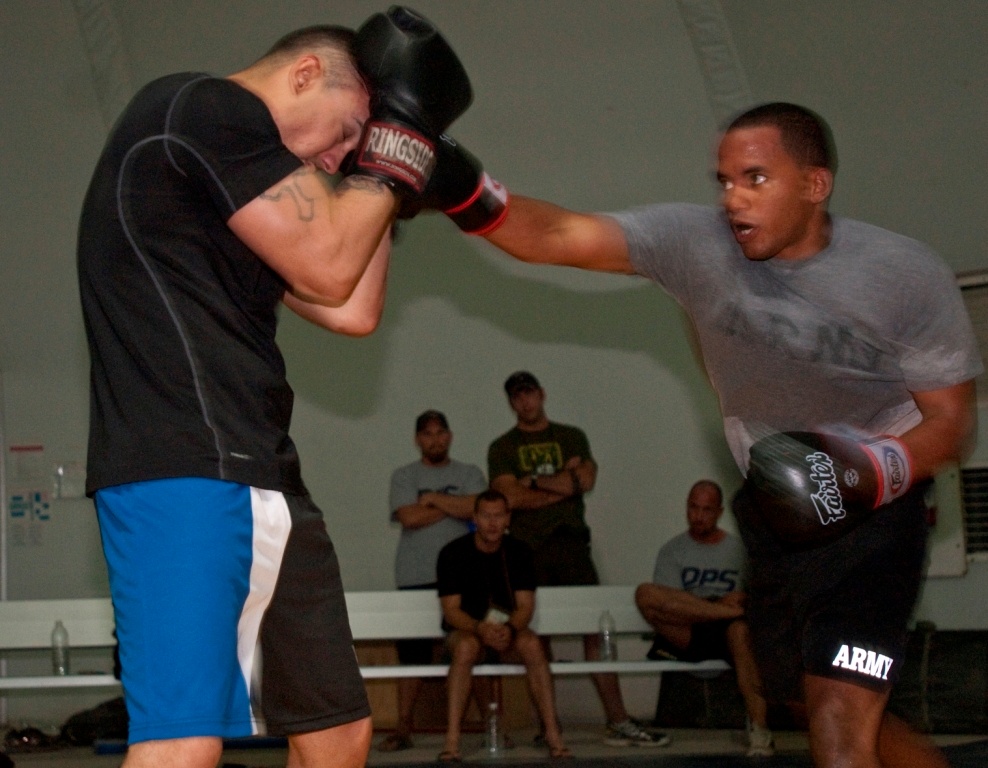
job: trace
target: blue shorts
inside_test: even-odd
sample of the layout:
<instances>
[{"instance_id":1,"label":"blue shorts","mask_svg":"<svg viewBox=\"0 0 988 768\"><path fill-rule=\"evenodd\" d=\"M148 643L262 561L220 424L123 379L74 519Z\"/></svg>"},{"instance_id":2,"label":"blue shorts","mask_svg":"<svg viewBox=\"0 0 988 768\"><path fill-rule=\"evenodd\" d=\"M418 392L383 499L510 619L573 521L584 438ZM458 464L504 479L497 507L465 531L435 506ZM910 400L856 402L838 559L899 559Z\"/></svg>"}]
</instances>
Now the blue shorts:
<instances>
[{"instance_id":1,"label":"blue shorts","mask_svg":"<svg viewBox=\"0 0 988 768\"><path fill-rule=\"evenodd\" d=\"M354 652L336 556L320 512L309 499L212 479L182 478L133 483L98 490L96 504L109 576L130 727L129 742L198 736L239 737L261 732L296 733L318 730L367 717L369 710Z\"/></svg>"}]
</instances>

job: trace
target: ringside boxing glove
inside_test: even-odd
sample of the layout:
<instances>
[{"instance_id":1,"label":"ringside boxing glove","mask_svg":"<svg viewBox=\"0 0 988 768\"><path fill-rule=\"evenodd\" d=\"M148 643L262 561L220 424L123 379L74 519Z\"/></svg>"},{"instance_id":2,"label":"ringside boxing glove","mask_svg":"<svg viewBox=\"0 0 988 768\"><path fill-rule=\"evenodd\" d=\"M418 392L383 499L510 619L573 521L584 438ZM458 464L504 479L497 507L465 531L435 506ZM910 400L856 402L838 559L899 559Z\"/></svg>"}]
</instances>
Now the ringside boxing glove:
<instances>
[{"instance_id":1,"label":"ringside boxing glove","mask_svg":"<svg viewBox=\"0 0 988 768\"><path fill-rule=\"evenodd\" d=\"M446 214L460 229L469 234L484 235L494 231L503 221L507 213L509 195L506 188L487 174L479 160L451 137L442 134L436 144L437 164L422 197L407 200L400 208L398 218L412 218L424 209L437 210Z\"/></svg>"},{"instance_id":2,"label":"ringside boxing glove","mask_svg":"<svg viewBox=\"0 0 988 768\"><path fill-rule=\"evenodd\" d=\"M472 89L468 77L457 56L435 26L419 14L405 7L393 6L387 12L373 15L357 31L355 45L357 67L372 87L371 113L349 172L374 176L381 179L405 196L420 194L425 188L436 162L435 143L438 137L472 102Z\"/></svg>"},{"instance_id":3,"label":"ringside boxing glove","mask_svg":"<svg viewBox=\"0 0 988 768\"><path fill-rule=\"evenodd\" d=\"M854 527L876 508L902 495L909 489L912 479L911 461L905 445L893 436L861 442L836 435L805 432L788 432L769 436L756 442L751 448L748 476L755 502L765 523L783 542L796 547L812 547L833 541Z\"/></svg>"}]
</instances>

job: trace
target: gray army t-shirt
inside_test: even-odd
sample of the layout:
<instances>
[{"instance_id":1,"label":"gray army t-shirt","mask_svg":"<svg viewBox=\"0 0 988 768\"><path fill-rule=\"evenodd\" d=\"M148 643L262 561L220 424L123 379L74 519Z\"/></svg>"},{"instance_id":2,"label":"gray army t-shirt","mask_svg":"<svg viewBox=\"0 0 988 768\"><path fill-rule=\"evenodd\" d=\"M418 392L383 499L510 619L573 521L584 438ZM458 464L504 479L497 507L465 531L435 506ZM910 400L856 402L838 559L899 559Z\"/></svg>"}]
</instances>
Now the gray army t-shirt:
<instances>
[{"instance_id":1,"label":"gray army t-shirt","mask_svg":"<svg viewBox=\"0 0 988 768\"><path fill-rule=\"evenodd\" d=\"M910 392L946 388L974 378L982 368L971 326L952 272L939 257L921 242L860 222L835 216L830 246L810 259L751 261L744 257L719 208L686 204L662 204L611 215L622 225L635 271L661 284L684 308L696 328L707 372L719 397L727 440L743 473L751 443L770 432L848 428L870 435L903 433L922 420Z\"/></svg>"}]
</instances>

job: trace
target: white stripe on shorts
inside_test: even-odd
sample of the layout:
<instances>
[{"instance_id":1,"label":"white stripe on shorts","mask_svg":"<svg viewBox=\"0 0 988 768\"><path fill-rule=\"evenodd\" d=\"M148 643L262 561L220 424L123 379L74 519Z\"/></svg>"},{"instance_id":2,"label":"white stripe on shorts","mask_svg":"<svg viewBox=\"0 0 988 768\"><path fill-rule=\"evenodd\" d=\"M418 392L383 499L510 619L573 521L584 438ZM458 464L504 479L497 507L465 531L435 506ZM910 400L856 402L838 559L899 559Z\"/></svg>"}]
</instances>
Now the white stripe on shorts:
<instances>
[{"instance_id":1,"label":"white stripe on shorts","mask_svg":"<svg viewBox=\"0 0 988 768\"><path fill-rule=\"evenodd\" d=\"M255 734L263 731L263 724L261 720L260 695L261 666L263 662L258 644L260 625L274 592L291 528L291 520L286 499L281 492L250 487L253 523L252 562L249 580L249 590L238 625L238 657L244 678L248 683L251 705L252 729Z\"/></svg>"}]
</instances>

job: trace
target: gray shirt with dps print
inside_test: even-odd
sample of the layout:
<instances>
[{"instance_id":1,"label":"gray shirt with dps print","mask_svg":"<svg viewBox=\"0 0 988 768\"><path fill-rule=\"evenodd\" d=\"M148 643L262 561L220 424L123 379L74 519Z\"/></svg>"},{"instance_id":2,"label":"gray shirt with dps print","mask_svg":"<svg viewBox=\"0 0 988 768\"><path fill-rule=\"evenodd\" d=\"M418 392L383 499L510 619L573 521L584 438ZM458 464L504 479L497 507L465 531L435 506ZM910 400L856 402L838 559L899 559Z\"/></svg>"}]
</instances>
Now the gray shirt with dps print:
<instances>
[{"instance_id":1,"label":"gray shirt with dps print","mask_svg":"<svg viewBox=\"0 0 988 768\"><path fill-rule=\"evenodd\" d=\"M911 392L945 388L972 379L983 370L972 329L952 272L935 253L918 241L857 221L834 216L830 245L809 259L750 261L742 254L720 209L688 204L663 204L613 214L624 230L635 272L657 282L674 297L690 317L698 335L706 369L720 400L726 435L738 466L745 472L751 443L772 431L851 429L868 435L901 434L922 420Z\"/></svg>"}]
</instances>

